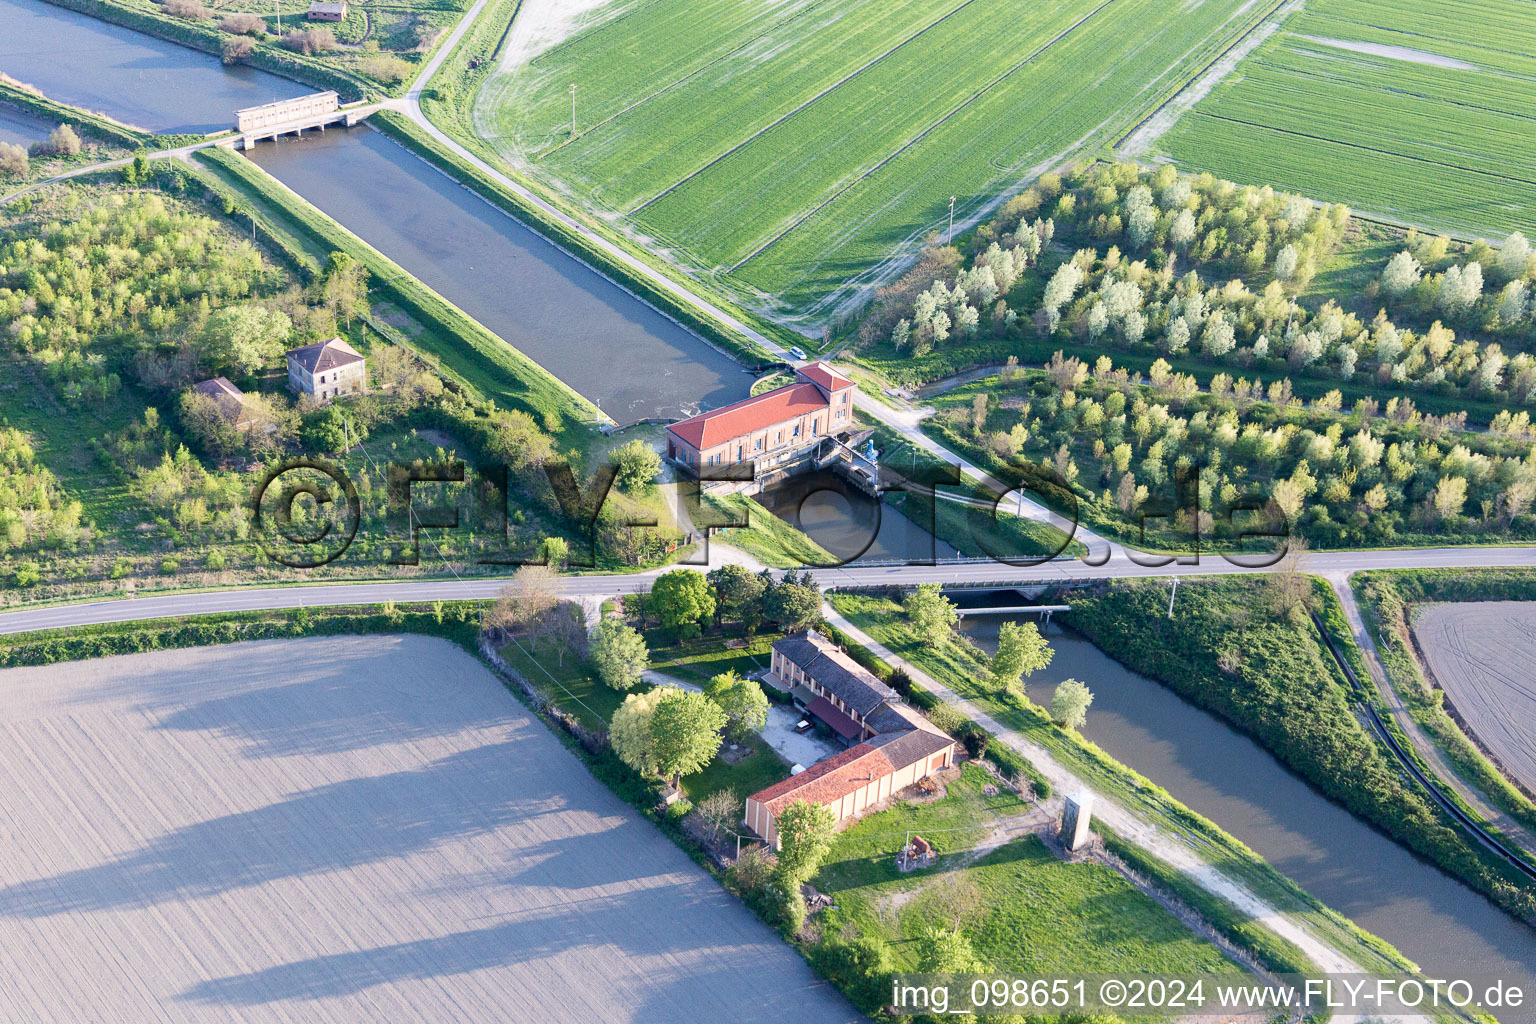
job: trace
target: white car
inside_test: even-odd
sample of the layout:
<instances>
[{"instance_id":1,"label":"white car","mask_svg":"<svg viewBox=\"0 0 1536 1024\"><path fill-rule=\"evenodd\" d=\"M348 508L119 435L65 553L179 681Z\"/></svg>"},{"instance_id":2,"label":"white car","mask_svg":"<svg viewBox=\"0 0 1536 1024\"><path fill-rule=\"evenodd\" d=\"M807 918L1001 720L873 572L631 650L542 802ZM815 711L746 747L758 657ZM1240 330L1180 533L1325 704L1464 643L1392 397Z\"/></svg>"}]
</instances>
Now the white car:
<instances>
[{"instance_id":1,"label":"white car","mask_svg":"<svg viewBox=\"0 0 1536 1024\"><path fill-rule=\"evenodd\" d=\"M788 351L791 357L798 361L805 361L808 357L805 351L799 347L791 347Z\"/></svg>"}]
</instances>

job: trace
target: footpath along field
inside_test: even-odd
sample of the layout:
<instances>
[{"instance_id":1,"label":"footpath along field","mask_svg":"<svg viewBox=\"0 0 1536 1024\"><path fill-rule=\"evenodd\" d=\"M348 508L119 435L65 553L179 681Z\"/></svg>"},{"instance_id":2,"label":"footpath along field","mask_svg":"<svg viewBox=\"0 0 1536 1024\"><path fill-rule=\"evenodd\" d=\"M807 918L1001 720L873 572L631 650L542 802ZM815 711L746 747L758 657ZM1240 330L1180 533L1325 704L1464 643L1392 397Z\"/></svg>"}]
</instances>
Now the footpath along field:
<instances>
[{"instance_id":1,"label":"footpath along field","mask_svg":"<svg viewBox=\"0 0 1536 1024\"><path fill-rule=\"evenodd\" d=\"M1187 167L1345 203L1356 209L1442 230L1494 237L1536 226L1536 18L1526 0L1312 0L1162 138L1159 150Z\"/></svg>"},{"instance_id":2,"label":"footpath along field","mask_svg":"<svg viewBox=\"0 0 1536 1024\"><path fill-rule=\"evenodd\" d=\"M502 154L610 216L620 216L698 269L715 272L739 292L775 297L778 313L824 313L912 239L944 223L951 194L962 222L1041 164L1121 135L1278 5L1226 0L1179 6L1153 0L1052 0L1022 8L1005 0L920 0L892 7L865 0L801 0L768 8L740 0L717 0L692 9L676 0L623 10L489 82L478 97L475 123ZM577 85L577 132L570 135L570 85Z\"/></svg>"}]
</instances>

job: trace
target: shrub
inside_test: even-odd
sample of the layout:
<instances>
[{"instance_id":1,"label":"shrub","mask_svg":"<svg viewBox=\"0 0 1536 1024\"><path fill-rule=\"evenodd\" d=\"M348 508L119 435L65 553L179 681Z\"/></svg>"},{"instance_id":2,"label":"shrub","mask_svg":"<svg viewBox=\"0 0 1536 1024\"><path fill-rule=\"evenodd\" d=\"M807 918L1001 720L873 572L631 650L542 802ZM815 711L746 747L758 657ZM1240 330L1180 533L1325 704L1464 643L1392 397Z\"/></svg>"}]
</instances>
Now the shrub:
<instances>
[{"instance_id":1,"label":"shrub","mask_svg":"<svg viewBox=\"0 0 1536 1024\"><path fill-rule=\"evenodd\" d=\"M119 558L114 563L109 573L109 577L114 580L123 578L129 575L133 572L133 564L127 558Z\"/></svg>"},{"instance_id":2,"label":"shrub","mask_svg":"<svg viewBox=\"0 0 1536 1024\"><path fill-rule=\"evenodd\" d=\"M220 21L219 29L228 33L260 36L268 33L268 27L265 21L259 16L248 13L234 13L226 16Z\"/></svg>"},{"instance_id":3,"label":"shrub","mask_svg":"<svg viewBox=\"0 0 1536 1024\"><path fill-rule=\"evenodd\" d=\"M283 44L293 51L308 55L329 50L335 47L336 41L331 28L318 27L313 29L291 31L284 37Z\"/></svg>"},{"instance_id":4,"label":"shrub","mask_svg":"<svg viewBox=\"0 0 1536 1024\"><path fill-rule=\"evenodd\" d=\"M164 0L163 8L167 14L192 20L203 20L212 16L212 11L196 0Z\"/></svg>"},{"instance_id":5,"label":"shrub","mask_svg":"<svg viewBox=\"0 0 1536 1024\"><path fill-rule=\"evenodd\" d=\"M162 560L159 566L159 570L163 573L168 574L174 573L180 569L180 564L178 560L169 557Z\"/></svg>"},{"instance_id":6,"label":"shrub","mask_svg":"<svg viewBox=\"0 0 1536 1024\"><path fill-rule=\"evenodd\" d=\"M223 40L221 47L221 58L224 64L234 64L240 62L254 52L255 44L250 37L241 35Z\"/></svg>"},{"instance_id":7,"label":"shrub","mask_svg":"<svg viewBox=\"0 0 1536 1024\"><path fill-rule=\"evenodd\" d=\"M665 815L669 820L678 821L685 817L694 810L694 805L685 798L680 798L667 806Z\"/></svg>"},{"instance_id":8,"label":"shrub","mask_svg":"<svg viewBox=\"0 0 1536 1024\"><path fill-rule=\"evenodd\" d=\"M42 578L40 567L34 562L22 562L14 572L14 582L17 587L26 588L36 585Z\"/></svg>"},{"instance_id":9,"label":"shrub","mask_svg":"<svg viewBox=\"0 0 1536 1024\"><path fill-rule=\"evenodd\" d=\"M45 141L34 143L30 148L30 154L43 156L58 155L75 155L81 152L82 146L79 136L69 124L63 122L53 130Z\"/></svg>"},{"instance_id":10,"label":"shrub","mask_svg":"<svg viewBox=\"0 0 1536 1024\"><path fill-rule=\"evenodd\" d=\"M873 1015L887 1001L889 976L894 969L894 961L889 945L876 937L861 937L851 940L835 939L821 943L811 951L811 959L818 972L843 990L860 1010Z\"/></svg>"},{"instance_id":11,"label":"shrub","mask_svg":"<svg viewBox=\"0 0 1536 1024\"><path fill-rule=\"evenodd\" d=\"M946 705L939 704L927 711L927 716L933 724L943 731L952 735L958 735L963 727L967 724L967 720L958 712Z\"/></svg>"},{"instance_id":12,"label":"shrub","mask_svg":"<svg viewBox=\"0 0 1536 1024\"><path fill-rule=\"evenodd\" d=\"M23 177L27 174L29 167L29 157L26 149L20 145L0 142L0 172L15 177Z\"/></svg>"},{"instance_id":13,"label":"shrub","mask_svg":"<svg viewBox=\"0 0 1536 1024\"><path fill-rule=\"evenodd\" d=\"M218 550L215 550L209 553L205 560L205 564L208 569L215 570L222 570L227 564L227 559L223 552Z\"/></svg>"},{"instance_id":14,"label":"shrub","mask_svg":"<svg viewBox=\"0 0 1536 1024\"><path fill-rule=\"evenodd\" d=\"M366 76L388 85L397 84L407 79L411 74L412 66L397 56L380 54L366 58L359 65L361 72Z\"/></svg>"},{"instance_id":15,"label":"shrub","mask_svg":"<svg viewBox=\"0 0 1536 1024\"><path fill-rule=\"evenodd\" d=\"M974 759L984 756L987 750L990 738L989 734L979 725L975 721L966 722L960 733L960 738L970 757Z\"/></svg>"}]
</instances>

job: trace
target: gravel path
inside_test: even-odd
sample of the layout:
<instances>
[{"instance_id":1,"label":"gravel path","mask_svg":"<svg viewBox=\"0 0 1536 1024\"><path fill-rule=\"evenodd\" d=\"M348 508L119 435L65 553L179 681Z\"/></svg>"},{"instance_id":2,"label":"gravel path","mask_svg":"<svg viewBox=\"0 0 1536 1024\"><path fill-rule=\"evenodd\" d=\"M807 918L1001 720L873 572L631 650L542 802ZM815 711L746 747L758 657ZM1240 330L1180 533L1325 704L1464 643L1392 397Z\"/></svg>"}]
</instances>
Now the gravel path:
<instances>
[{"instance_id":1,"label":"gravel path","mask_svg":"<svg viewBox=\"0 0 1536 1024\"><path fill-rule=\"evenodd\" d=\"M1163 859L1202 888L1232 904L1277 935L1295 944L1323 973L1358 974L1363 969L1344 954L1268 904L1240 882L1221 872L1180 838L1158 828L1101 793L1094 794L1093 817L1106 822L1123 837ZM828 620L893 667L904 668L914 681L982 726L996 738L1026 758L1061 793L1073 792L1089 788L1047 751L1000 722L873 639L827 604L823 613ZM1349 1024L1359 1018L1335 1014L1335 1024Z\"/></svg>"},{"instance_id":2,"label":"gravel path","mask_svg":"<svg viewBox=\"0 0 1536 1024\"><path fill-rule=\"evenodd\" d=\"M0 826L0 947L6 951L0 1018L9 1021L697 1021L850 1021L858 1015L792 951L661 834L610 793L472 657L441 641L420 637L329 637L158 653L0 673L1 770L11 793Z\"/></svg>"}]
</instances>

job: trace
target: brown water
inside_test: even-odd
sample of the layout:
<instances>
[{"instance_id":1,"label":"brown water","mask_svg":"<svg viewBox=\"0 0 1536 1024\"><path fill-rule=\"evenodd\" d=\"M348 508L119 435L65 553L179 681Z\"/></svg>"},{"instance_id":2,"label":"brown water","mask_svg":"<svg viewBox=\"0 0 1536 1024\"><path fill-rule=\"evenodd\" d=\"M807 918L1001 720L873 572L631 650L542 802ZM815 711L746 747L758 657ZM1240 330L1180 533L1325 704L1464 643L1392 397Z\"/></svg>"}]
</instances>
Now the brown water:
<instances>
[{"instance_id":1,"label":"brown water","mask_svg":"<svg viewBox=\"0 0 1536 1024\"><path fill-rule=\"evenodd\" d=\"M99 112L153 132L202 133L233 126L235 110L314 91L311 87L250 67L222 65L220 58L36 0L0 0L0 71L35 86L57 101Z\"/></svg>"},{"instance_id":2,"label":"brown water","mask_svg":"<svg viewBox=\"0 0 1536 1024\"><path fill-rule=\"evenodd\" d=\"M1237 837L1312 894L1395 946L1432 977L1451 978L1473 974L1501 974L1521 985L1526 993L1536 993L1536 931L1520 924L1457 881L1419 859L1317 793L1251 739L1152 680L1126 669L1087 641L1053 624L1047 631L1056 654L1050 666L1027 682L1030 699L1045 705L1055 685L1069 676L1087 682L1094 695L1084 734L1110 754L1167 789L1175 797ZM990 651L1004 617L963 618L964 629ZM1499 1015L1509 1022L1536 1022L1536 1004Z\"/></svg>"},{"instance_id":3,"label":"brown water","mask_svg":"<svg viewBox=\"0 0 1536 1024\"><path fill-rule=\"evenodd\" d=\"M701 339L365 124L261 144L246 155L474 318L624 424L652 417L676 418L747 396L753 379L742 366Z\"/></svg>"},{"instance_id":4,"label":"brown water","mask_svg":"<svg viewBox=\"0 0 1536 1024\"><path fill-rule=\"evenodd\" d=\"M764 493L760 499L775 515L808 535L841 562L854 561L896 560L923 563L957 556L958 550L888 504L874 500L830 473L812 473L797 477Z\"/></svg>"}]
</instances>

